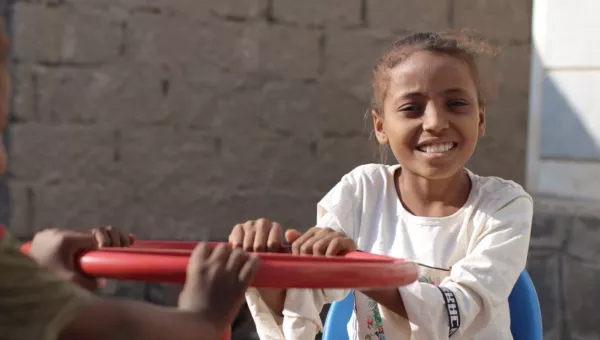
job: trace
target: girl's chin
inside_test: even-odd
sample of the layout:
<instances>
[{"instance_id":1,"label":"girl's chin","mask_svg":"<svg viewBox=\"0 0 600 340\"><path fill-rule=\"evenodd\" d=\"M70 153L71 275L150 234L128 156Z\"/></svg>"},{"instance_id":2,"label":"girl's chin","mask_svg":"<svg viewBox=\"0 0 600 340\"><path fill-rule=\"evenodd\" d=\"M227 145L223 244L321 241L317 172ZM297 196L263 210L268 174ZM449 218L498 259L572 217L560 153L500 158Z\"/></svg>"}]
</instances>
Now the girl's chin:
<instances>
[{"instance_id":1,"label":"girl's chin","mask_svg":"<svg viewBox=\"0 0 600 340\"><path fill-rule=\"evenodd\" d=\"M440 164L433 164L429 163L414 164L411 166L403 165L403 172L407 170L416 176L430 180L440 180L449 179L454 177L458 174L463 172L464 164L458 162L454 164L450 163Z\"/></svg>"}]
</instances>

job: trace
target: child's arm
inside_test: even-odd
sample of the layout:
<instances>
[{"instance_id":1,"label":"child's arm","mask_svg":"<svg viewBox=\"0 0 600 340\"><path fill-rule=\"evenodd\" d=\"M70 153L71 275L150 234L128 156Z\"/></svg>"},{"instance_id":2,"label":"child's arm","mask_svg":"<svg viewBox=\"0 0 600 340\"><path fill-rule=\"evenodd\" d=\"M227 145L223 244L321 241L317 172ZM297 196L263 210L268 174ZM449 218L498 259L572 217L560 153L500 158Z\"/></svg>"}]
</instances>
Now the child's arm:
<instances>
[{"instance_id":1,"label":"child's arm","mask_svg":"<svg viewBox=\"0 0 600 340\"><path fill-rule=\"evenodd\" d=\"M217 329L201 315L183 312L173 309L156 307L149 304L98 298L68 282L58 278L45 269L38 267L31 259L21 254L15 246L12 250L3 249L0 255L0 269L2 273L0 281L0 308L3 322L0 322L0 334L4 334L3 339L38 339L43 340L62 339L87 339L91 340L120 339L165 339L177 334L179 339L198 339L198 334L202 334L204 339L218 339Z\"/></svg>"},{"instance_id":2,"label":"child's arm","mask_svg":"<svg viewBox=\"0 0 600 340\"><path fill-rule=\"evenodd\" d=\"M181 311L174 308L167 308L134 301L125 301L97 298L93 298L83 307L71 321L67 323L60 333L58 340L78 340L82 339L93 340L119 339L128 340L140 339L147 340L159 340L171 338L185 340L210 339L219 340L222 329L218 329L203 315L195 313Z\"/></svg>"},{"instance_id":3,"label":"child's arm","mask_svg":"<svg viewBox=\"0 0 600 340\"><path fill-rule=\"evenodd\" d=\"M452 267L450 275L437 286L418 282L398 289L369 291L362 292L383 306L382 317L389 319L394 319L392 312L410 320L413 339L447 339L454 334L460 338L469 338L485 327L493 316L496 308L505 303L520 273L525 267L529 244L533 209L532 199L528 196L522 195L512 199L490 215L486 224L478 231L479 235L466 256Z\"/></svg>"},{"instance_id":4,"label":"child's arm","mask_svg":"<svg viewBox=\"0 0 600 340\"><path fill-rule=\"evenodd\" d=\"M51 271L46 268L41 268L30 258L21 254L16 244L5 242L0 246L0 301L0 333L3 339L108 339L163 339L175 336L184 339L197 339L200 334L203 339L218 339L220 333L233 319L243 300L245 289L258 268L255 260L250 260L242 251L232 251L224 245L211 252L207 246L200 246L194 251L188 267L187 280L180 297L179 310L154 306L142 303L107 300L94 297L86 291L54 275L62 270L68 271L68 258L77 250L84 250L92 234L52 231L38 236L32 246L32 252L39 256L44 254L45 258L38 261L59 265Z\"/></svg>"}]
</instances>

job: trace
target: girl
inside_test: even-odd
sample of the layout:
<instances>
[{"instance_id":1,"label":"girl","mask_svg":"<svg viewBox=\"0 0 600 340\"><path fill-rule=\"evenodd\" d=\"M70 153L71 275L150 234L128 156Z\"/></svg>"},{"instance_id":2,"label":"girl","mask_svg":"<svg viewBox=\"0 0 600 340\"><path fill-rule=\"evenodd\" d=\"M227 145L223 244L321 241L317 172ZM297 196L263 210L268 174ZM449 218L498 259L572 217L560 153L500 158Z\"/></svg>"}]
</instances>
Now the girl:
<instances>
[{"instance_id":1,"label":"girl","mask_svg":"<svg viewBox=\"0 0 600 340\"><path fill-rule=\"evenodd\" d=\"M378 62L372 76L372 105L370 109L377 140L382 147L389 146L399 165L367 164L352 170L317 204L317 225L303 235L290 229L285 236L296 254L336 255L357 249L362 251L406 259L417 264L418 281L398 288L355 291L355 309L347 328L350 339L370 340L383 339L511 339L508 297L521 271L525 268L532 220L532 199L517 183L499 178L477 176L464 167L472 155L478 140L485 133L485 113L488 97L481 78L481 58L493 51L488 46L462 34L446 33L417 33L395 43ZM261 339L312 340L322 327L319 314L324 304L343 298L346 292L331 290L250 290L246 296ZM265 250L276 251L281 245L281 226L263 219L236 225L229 239L236 246L255 251Z\"/></svg>"}]
</instances>

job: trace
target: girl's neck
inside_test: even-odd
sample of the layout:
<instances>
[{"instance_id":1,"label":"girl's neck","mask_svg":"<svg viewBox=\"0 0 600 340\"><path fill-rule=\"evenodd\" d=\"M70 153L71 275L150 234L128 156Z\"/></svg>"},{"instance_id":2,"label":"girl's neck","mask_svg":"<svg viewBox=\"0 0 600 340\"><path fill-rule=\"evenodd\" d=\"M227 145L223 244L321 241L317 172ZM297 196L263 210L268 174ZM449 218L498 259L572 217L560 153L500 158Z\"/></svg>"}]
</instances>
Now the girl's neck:
<instances>
[{"instance_id":1,"label":"girl's neck","mask_svg":"<svg viewBox=\"0 0 600 340\"><path fill-rule=\"evenodd\" d=\"M462 170L448 178L432 180L425 178L404 169L399 169L395 177L396 188L399 198L406 209L413 214L418 216L437 217L442 217L451 215L462 208L468 198L471 188L471 182L468 174Z\"/></svg>"}]
</instances>

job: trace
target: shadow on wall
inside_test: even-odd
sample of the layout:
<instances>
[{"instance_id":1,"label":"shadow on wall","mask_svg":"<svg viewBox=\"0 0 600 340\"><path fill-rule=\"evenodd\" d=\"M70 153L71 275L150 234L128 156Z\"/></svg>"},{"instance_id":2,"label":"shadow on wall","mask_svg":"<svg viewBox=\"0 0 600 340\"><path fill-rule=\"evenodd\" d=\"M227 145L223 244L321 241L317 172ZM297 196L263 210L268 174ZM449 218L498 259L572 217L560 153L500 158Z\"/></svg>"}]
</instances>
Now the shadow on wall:
<instances>
[{"instance_id":1,"label":"shadow on wall","mask_svg":"<svg viewBox=\"0 0 600 340\"><path fill-rule=\"evenodd\" d=\"M600 117L588 122L584 121L590 119L590 103L589 99L599 95L593 92L598 88L587 82L593 81L585 72L564 70L557 71L545 70L542 83L540 135L540 159L565 159L579 161L600 161L600 148L592 133L600 126ZM539 56L536 51L535 57L539 60Z\"/></svg>"}]
</instances>

